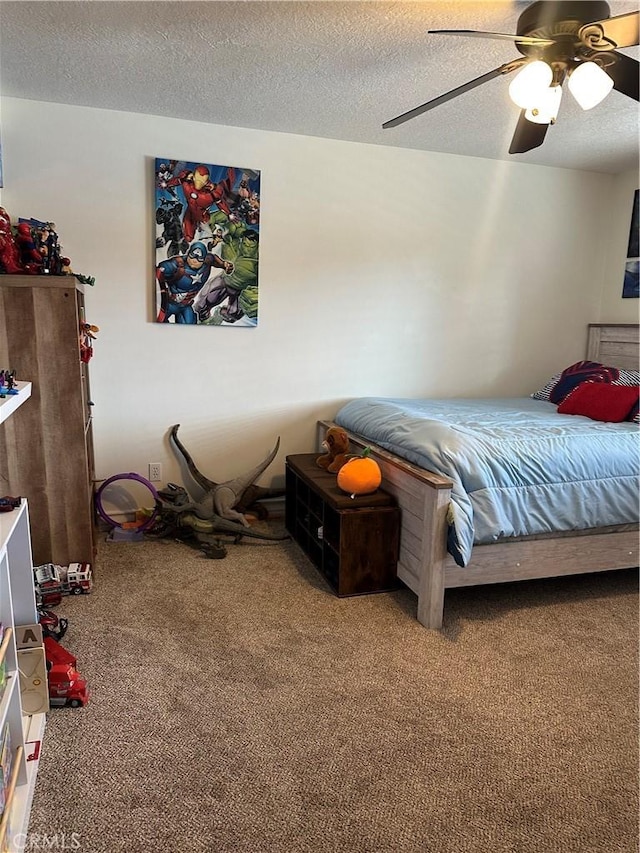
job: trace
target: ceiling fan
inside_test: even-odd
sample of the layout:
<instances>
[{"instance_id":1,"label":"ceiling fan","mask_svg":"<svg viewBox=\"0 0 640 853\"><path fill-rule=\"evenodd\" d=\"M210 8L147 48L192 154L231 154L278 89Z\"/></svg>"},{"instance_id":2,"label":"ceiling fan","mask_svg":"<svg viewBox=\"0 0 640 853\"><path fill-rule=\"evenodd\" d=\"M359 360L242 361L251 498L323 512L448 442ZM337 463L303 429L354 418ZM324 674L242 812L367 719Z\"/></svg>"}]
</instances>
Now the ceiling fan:
<instances>
[{"instance_id":1,"label":"ceiling fan","mask_svg":"<svg viewBox=\"0 0 640 853\"><path fill-rule=\"evenodd\" d=\"M519 15L516 35L468 30L430 30L430 34L510 40L523 55L456 88L394 118L381 125L386 129L397 126L481 85L498 76L518 71L509 88L510 98L522 108L509 150L510 154L523 153L541 145L549 127L556 119L564 82L583 109L589 109L601 102L612 88L635 100L639 100L640 62L616 50L638 44L640 15L637 11L611 18L609 4L600 0L536 0Z\"/></svg>"}]
</instances>

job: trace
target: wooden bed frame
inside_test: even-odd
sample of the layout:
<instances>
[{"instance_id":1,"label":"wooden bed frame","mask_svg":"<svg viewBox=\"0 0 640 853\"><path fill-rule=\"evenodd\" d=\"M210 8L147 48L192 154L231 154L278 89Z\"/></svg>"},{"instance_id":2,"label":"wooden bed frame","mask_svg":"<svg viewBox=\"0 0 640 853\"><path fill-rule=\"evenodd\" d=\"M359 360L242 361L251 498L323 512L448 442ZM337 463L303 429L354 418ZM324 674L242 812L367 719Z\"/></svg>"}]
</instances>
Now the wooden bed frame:
<instances>
[{"instance_id":1,"label":"wooden bed frame","mask_svg":"<svg viewBox=\"0 0 640 853\"><path fill-rule=\"evenodd\" d=\"M447 524L446 518L452 484L449 480L425 470L349 432L351 443L356 447L370 447L372 456L380 465L383 475L382 487L395 496L401 509L401 535L397 575L418 597L417 619L427 628L441 629L443 621L445 589L457 587L630 568L640 565L637 525L514 539L474 547L470 563L461 569L446 550ZM587 359L622 368L639 369L639 324L591 324L589 328ZM327 429L337 424L329 421L318 421L318 448Z\"/></svg>"}]
</instances>

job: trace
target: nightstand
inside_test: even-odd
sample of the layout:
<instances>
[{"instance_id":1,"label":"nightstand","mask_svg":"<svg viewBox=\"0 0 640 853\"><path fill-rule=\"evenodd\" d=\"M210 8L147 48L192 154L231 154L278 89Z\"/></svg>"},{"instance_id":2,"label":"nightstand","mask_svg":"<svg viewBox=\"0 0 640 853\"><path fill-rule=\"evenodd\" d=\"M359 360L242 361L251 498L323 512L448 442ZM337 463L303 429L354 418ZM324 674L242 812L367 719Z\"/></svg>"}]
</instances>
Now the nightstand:
<instances>
[{"instance_id":1,"label":"nightstand","mask_svg":"<svg viewBox=\"0 0 640 853\"><path fill-rule=\"evenodd\" d=\"M336 475L316 466L315 461L319 453L288 456L286 460L286 509L285 522L287 530L327 581L335 593L340 597L393 590L401 585L396 575L399 541L399 511L392 496L379 488L375 493L352 498L337 487Z\"/></svg>"}]
</instances>

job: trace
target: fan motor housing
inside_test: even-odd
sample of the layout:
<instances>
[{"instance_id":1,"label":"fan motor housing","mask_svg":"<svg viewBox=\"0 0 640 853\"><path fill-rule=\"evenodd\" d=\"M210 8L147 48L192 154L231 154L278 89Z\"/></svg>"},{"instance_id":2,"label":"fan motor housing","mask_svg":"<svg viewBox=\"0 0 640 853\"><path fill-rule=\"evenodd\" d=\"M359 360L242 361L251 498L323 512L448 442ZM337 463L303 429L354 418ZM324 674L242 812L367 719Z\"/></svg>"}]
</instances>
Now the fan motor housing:
<instances>
[{"instance_id":1,"label":"fan motor housing","mask_svg":"<svg viewBox=\"0 0 640 853\"><path fill-rule=\"evenodd\" d=\"M608 3L603 0L537 0L519 16L516 31L517 35L535 36L543 38L565 37L569 40L576 36L581 27L593 21L603 20L610 17L610 8ZM534 46L517 44L518 49L525 55L539 53L541 49Z\"/></svg>"}]
</instances>

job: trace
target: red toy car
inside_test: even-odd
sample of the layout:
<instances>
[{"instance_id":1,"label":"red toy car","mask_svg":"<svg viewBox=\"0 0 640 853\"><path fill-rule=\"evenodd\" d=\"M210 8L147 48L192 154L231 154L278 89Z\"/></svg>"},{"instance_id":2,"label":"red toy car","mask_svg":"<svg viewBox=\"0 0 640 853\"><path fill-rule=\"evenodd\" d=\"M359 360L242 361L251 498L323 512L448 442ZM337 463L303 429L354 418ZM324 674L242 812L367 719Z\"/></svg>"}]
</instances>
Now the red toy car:
<instances>
[{"instance_id":1,"label":"red toy car","mask_svg":"<svg viewBox=\"0 0 640 853\"><path fill-rule=\"evenodd\" d=\"M76 669L77 659L50 636L44 636L44 644L48 675L49 700L51 705L68 705L72 707L78 707L86 705L89 701L90 695L87 682Z\"/></svg>"},{"instance_id":2,"label":"red toy car","mask_svg":"<svg viewBox=\"0 0 640 853\"><path fill-rule=\"evenodd\" d=\"M68 627L68 620L58 616L54 611L38 607L38 620L42 628L44 636L48 636L59 642L64 636Z\"/></svg>"}]
</instances>

